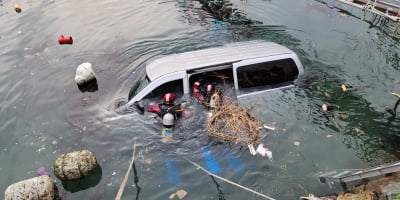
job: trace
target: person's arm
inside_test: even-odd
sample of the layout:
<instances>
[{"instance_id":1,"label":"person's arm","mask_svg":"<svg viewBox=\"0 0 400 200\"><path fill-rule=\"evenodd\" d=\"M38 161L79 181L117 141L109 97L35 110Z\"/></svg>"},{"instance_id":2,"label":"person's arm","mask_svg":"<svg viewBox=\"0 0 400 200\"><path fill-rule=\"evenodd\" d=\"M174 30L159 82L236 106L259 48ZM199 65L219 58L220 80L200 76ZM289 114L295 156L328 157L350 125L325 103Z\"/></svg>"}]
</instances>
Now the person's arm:
<instances>
[{"instance_id":1,"label":"person's arm","mask_svg":"<svg viewBox=\"0 0 400 200\"><path fill-rule=\"evenodd\" d=\"M160 109L159 105L154 105L148 108L148 112L157 113L161 112L160 111Z\"/></svg>"}]
</instances>

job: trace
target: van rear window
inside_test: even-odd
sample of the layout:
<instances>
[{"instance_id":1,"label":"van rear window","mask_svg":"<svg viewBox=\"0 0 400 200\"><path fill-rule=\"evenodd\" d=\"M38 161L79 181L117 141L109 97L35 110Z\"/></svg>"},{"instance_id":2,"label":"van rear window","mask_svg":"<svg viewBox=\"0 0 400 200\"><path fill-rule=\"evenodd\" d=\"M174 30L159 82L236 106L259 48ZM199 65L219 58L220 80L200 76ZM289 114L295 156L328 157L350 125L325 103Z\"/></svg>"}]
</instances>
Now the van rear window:
<instances>
[{"instance_id":1,"label":"van rear window","mask_svg":"<svg viewBox=\"0 0 400 200\"><path fill-rule=\"evenodd\" d=\"M280 60L254 64L243 66L237 68L237 72L238 84L239 88L250 88L255 87L266 86L281 85L285 83L293 83L293 81L297 79L299 72L297 67L295 63L292 59L288 58L289 59L284 59Z\"/></svg>"}]
</instances>

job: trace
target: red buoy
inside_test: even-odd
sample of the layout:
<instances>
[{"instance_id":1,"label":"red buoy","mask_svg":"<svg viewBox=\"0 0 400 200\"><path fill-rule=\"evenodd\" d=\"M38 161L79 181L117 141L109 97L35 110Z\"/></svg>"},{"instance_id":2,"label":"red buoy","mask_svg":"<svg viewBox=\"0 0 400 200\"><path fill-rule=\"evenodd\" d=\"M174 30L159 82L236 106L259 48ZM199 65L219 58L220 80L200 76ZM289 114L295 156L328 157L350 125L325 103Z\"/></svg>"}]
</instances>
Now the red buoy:
<instances>
[{"instance_id":1,"label":"red buoy","mask_svg":"<svg viewBox=\"0 0 400 200\"><path fill-rule=\"evenodd\" d=\"M73 42L73 40L71 36L67 37L64 37L64 35L60 35L58 38L59 45L60 44L72 44Z\"/></svg>"}]
</instances>

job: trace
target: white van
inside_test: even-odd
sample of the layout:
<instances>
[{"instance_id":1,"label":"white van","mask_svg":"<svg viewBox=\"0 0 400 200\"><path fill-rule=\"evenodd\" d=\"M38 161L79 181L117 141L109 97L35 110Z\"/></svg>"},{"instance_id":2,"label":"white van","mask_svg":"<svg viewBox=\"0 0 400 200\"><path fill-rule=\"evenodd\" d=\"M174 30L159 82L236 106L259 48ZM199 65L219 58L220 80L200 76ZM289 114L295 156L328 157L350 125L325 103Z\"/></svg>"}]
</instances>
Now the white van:
<instances>
[{"instance_id":1,"label":"white van","mask_svg":"<svg viewBox=\"0 0 400 200\"><path fill-rule=\"evenodd\" d=\"M129 95L129 100L126 106L131 106L144 99L157 98L161 99L163 95L168 92L172 92L176 98L180 98L185 94L190 94L193 83L201 78L225 88L224 90L232 93L237 97L284 87L292 86L299 76L304 73L303 67L297 55L291 50L286 47L272 42L260 41L251 41L234 43L218 47L157 57L146 64L146 71L145 76L135 83Z\"/></svg>"}]
</instances>

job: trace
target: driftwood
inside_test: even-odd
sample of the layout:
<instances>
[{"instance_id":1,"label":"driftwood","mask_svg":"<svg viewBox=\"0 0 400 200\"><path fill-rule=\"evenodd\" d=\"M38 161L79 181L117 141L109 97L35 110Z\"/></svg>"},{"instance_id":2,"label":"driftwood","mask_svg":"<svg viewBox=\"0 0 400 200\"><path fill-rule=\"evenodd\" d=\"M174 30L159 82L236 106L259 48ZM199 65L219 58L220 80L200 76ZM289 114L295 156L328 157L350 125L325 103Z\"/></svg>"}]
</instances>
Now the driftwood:
<instances>
[{"instance_id":1,"label":"driftwood","mask_svg":"<svg viewBox=\"0 0 400 200\"><path fill-rule=\"evenodd\" d=\"M127 183L129 176L130 173L132 169L134 162L135 158L136 146L136 142L133 146L133 152L130 164L129 165L128 169L122 182L119 189L117 194L115 200L120 200L124 191L124 189Z\"/></svg>"},{"instance_id":2,"label":"driftwood","mask_svg":"<svg viewBox=\"0 0 400 200\"><path fill-rule=\"evenodd\" d=\"M250 109L246 109L237 102L227 97L222 97L222 102L217 108L213 110L213 114L208 121L207 128L208 134L227 141L237 142L243 145L253 144L257 144L264 136L262 133L263 129L263 123L254 117L250 115Z\"/></svg>"}]
</instances>

